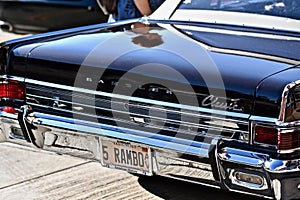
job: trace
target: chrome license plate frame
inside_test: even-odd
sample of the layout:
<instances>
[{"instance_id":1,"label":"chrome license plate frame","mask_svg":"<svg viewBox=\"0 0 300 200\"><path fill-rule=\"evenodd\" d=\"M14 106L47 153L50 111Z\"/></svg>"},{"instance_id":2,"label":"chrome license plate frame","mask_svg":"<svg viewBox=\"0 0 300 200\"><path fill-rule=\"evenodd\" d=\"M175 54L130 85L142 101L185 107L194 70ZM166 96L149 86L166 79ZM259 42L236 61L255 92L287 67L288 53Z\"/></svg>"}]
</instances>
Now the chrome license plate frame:
<instances>
[{"instance_id":1,"label":"chrome license plate frame","mask_svg":"<svg viewBox=\"0 0 300 200\"><path fill-rule=\"evenodd\" d=\"M115 169L119 169L124 170L131 173L141 174L150 176L153 175L152 168L152 156L150 147L129 142L125 142L117 140L100 139L101 164L106 167Z\"/></svg>"}]
</instances>

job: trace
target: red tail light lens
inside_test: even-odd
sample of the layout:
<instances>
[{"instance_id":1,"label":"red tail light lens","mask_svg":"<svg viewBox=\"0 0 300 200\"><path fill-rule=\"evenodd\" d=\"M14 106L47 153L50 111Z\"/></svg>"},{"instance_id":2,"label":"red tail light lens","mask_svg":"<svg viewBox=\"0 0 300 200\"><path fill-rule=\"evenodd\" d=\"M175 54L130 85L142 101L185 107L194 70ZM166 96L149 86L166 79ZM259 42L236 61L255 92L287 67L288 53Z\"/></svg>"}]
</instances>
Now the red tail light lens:
<instances>
[{"instance_id":1,"label":"red tail light lens","mask_svg":"<svg viewBox=\"0 0 300 200\"><path fill-rule=\"evenodd\" d=\"M17 82L2 82L0 85L0 98L17 99L21 100L25 100L25 85Z\"/></svg>"},{"instance_id":2,"label":"red tail light lens","mask_svg":"<svg viewBox=\"0 0 300 200\"><path fill-rule=\"evenodd\" d=\"M255 129L255 141L259 143L262 143L272 145L277 145L278 143L278 133L277 129L273 128L266 127L260 126L256 126Z\"/></svg>"},{"instance_id":3,"label":"red tail light lens","mask_svg":"<svg viewBox=\"0 0 300 200\"><path fill-rule=\"evenodd\" d=\"M300 148L300 131L298 130L293 131L289 132L280 132L275 128L266 127L262 126L256 126L255 129L255 137L254 141L258 143L266 144L271 145L276 145L278 148L278 150L289 150L293 149Z\"/></svg>"},{"instance_id":4,"label":"red tail light lens","mask_svg":"<svg viewBox=\"0 0 300 200\"><path fill-rule=\"evenodd\" d=\"M278 143L278 149L282 150L286 150L295 149L300 147L300 131L298 130L296 131L285 133L281 133L280 136Z\"/></svg>"},{"instance_id":5,"label":"red tail light lens","mask_svg":"<svg viewBox=\"0 0 300 200\"><path fill-rule=\"evenodd\" d=\"M1 110L2 111L8 113L12 113L13 114L18 113L18 109L17 111L14 107L8 106L4 106L6 107L2 107Z\"/></svg>"}]
</instances>

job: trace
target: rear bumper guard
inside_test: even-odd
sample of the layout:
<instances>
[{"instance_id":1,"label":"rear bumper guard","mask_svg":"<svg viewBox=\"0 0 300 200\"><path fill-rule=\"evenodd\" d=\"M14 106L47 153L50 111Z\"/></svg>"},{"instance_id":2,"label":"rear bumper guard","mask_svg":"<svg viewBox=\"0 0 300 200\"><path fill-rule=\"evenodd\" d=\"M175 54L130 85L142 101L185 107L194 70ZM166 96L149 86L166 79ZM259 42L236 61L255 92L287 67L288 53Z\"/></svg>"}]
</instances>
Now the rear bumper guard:
<instances>
[{"instance_id":1,"label":"rear bumper guard","mask_svg":"<svg viewBox=\"0 0 300 200\"><path fill-rule=\"evenodd\" d=\"M17 119L19 123L22 134L26 141L31 143L35 146L39 148L43 148L45 139L44 137L44 133L50 129L38 126L35 126L33 120L35 119L34 116L29 115L32 113L31 107L27 105L23 105L25 106L22 106L18 114Z\"/></svg>"}]
</instances>

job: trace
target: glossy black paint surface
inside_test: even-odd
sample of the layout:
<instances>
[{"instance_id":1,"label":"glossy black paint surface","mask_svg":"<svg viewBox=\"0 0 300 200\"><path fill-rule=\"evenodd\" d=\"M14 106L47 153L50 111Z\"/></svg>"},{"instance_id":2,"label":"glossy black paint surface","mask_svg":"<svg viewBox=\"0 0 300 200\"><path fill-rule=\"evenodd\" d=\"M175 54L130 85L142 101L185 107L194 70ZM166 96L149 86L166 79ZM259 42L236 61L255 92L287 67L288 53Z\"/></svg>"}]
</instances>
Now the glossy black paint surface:
<instances>
[{"instance_id":1,"label":"glossy black paint surface","mask_svg":"<svg viewBox=\"0 0 300 200\"><path fill-rule=\"evenodd\" d=\"M258 116L262 116L265 112L272 113L272 105L278 105L277 106L277 110L281 109L280 108L280 105L282 93L283 90L286 85L292 83L292 80L299 80L300 69L299 66L297 66L290 69L273 75L265 79L259 86L256 93L257 96L254 108L254 114ZM274 112L272 117L278 117ZM276 107L274 106L274 110Z\"/></svg>"},{"instance_id":2,"label":"glossy black paint surface","mask_svg":"<svg viewBox=\"0 0 300 200\"><path fill-rule=\"evenodd\" d=\"M264 38L259 38L259 48L255 48L252 43L235 43L236 37L227 38L227 44L232 38L231 49L242 51L241 55L206 50L196 43L189 42L188 38L180 36L166 29L156 27L153 31L162 36L163 44L150 48L141 47L131 42L135 35L128 30L124 31L123 27L118 27L117 32L115 28L111 30L98 30L63 38L54 39L48 42L42 42L17 48L14 52L14 56L20 60L30 51L25 77L31 79L73 86L76 80L82 80L80 87L97 90L97 84L86 82L87 77L97 81L103 80L107 82L116 81L125 74L130 75L133 82L149 83L154 84L160 83L171 90L177 90L184 94L186 85L191 85L197 96L199 105L202 106L203 100L211 90L218 91L225 91L228 104L232 101L237 101L237 110L228 107L227 111L249 114L257 114L268 117L278 117L282 91L285 85L297 79L297 75L291 76L288 69L293 67L293 64L283 63L277 53L268 46L268 38L264 46ZM193 33L197 35L196 39L214 47L223 48L223 41L214 39L212 35L203 34L199 33ZM280 51L283 58L290 58L295 60L294 54L289 53L290 47L300 45L297 41L287 41L283 40L278 42L288 42L288 45L282 45ZM181 74L185 78L181 79L172 77L169 72L160 69L157 64L167 66ZM23 76L23 69L19 70L17 66L22 66L22 61L18 62L16 58L11 74L19 76ZM269 77L275 76L282 77L271 83L272 86L265 89L263 85L268 85ZM155 63L145 70L132 72L135 68L150 63ZM116 46L122 47L126 54L116 54ZM246 50L250 51L253 48L258 57L248 55ZM210 62L198 58L203 52ZM278 57L278 61L266 59L269 55ZM104 87L100 90L110 91L114 88ZM255 102L255 112L254 110L254 98L257 92L258 98ZM190 55L196 60L190 61L186 59ZM219 75L222 79L221 83L215 80ZM111 59L110 65L102 65ZM85 73L78 71L85 67ZM203 77L210 73L212 77ZM177 53L186 52L185 55ZM211 67L212 62L216 68ZM214 41L210 45L209 40ZM207 78L211 81L207 84ZM260 54L266 57L259 57Z\"/></svg>"},{"instance_id":3,"label":"glossy black paint surface","mask_svg":"<svg viewBox=\"0 0 300 200\"><path fill-rule=\"evenodd\" d=\"M13 32L22 33L34 33L50 31L69 28L105 22L107 21L107 16L105 16L95 0L82 0L78 1L74 0L69 1L65 0L60 1L58 0L48 0L44 1L38 0L11 1L5 0L0 0L0 20L8 23L12 25Z\"/></svg>"}]
</instances>

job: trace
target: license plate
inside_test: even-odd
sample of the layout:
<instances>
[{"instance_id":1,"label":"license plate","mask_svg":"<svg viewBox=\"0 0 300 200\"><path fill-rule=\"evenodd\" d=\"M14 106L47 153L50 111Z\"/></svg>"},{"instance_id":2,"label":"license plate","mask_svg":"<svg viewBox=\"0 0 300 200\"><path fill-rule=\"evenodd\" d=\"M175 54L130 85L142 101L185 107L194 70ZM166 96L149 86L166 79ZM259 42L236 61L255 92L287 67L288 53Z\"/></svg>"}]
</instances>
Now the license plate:
<instances>
[{"instance_id":1,"label":"license plate","mask_svg":"<svg viewBox=\"0 0 300 200\"><path fill-rule=\"evenodd\" d=\"M150 148L136 145L133 145L129 143L120 142L116 141L101 140L102 160L103 165L111 168L122 169L130 172L148 175L151 175L151 157Z\"/></svg>"}]
</instances>

